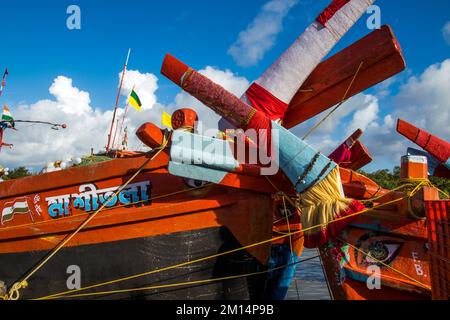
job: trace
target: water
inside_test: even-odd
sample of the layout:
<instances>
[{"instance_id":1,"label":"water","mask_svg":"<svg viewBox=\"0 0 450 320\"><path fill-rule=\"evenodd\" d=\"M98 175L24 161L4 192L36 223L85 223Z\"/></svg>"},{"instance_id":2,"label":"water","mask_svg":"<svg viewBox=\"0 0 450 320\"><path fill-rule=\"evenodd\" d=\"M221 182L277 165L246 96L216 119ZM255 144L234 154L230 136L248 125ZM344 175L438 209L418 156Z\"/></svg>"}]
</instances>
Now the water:
<instances>
[{"instance_id":1,"label":"water","mask_svg":"<svg viewBox=\"0 0 450 320\"><path fill-rule=\"evenodd\" d=\"M293 281L288 293L286 300L331 300L327 285L320 260L317 256L317 258L301 263L297 266L296 273L296 277ZM315 249L305 249L299 260L302 260L314 257L318 255L318 251Z\"/></svg>"}]
</instances>

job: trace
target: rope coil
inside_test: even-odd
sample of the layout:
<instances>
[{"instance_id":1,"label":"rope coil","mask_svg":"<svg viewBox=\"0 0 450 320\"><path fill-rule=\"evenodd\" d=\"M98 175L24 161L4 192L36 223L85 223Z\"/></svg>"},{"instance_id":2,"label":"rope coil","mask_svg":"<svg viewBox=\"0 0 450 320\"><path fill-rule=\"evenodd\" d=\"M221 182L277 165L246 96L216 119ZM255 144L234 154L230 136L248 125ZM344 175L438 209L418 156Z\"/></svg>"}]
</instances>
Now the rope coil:
<instances>
[{"instance_id":1,"label":"rope coil","mask_svg":"<svg viewBox=\"0 0 450 320\"><path fill-rule=\"evenodd\" d=\"M374 209L366 209L344 217L338 218L332 221L317 225L277 237L272 238L235 249L205 257L166 267L134 275L113 280L92 285L82 288L58 293L38 298L37 300L53 299L62 298L70 294L100 287L114 284L158 273L183 267L197 263L217 258L266 244L270 244L274 241L281 240L296 235L300 235L305 232L319 228L324 228L333 223L334 223L352 218L373 210ZM406 198L407 197L396 199L386 203L378 205L377 208L393 204ZM89 293L85 294L89 296ZM90 294L95 295L96 293Z\"/></svg>"}]
</instances>

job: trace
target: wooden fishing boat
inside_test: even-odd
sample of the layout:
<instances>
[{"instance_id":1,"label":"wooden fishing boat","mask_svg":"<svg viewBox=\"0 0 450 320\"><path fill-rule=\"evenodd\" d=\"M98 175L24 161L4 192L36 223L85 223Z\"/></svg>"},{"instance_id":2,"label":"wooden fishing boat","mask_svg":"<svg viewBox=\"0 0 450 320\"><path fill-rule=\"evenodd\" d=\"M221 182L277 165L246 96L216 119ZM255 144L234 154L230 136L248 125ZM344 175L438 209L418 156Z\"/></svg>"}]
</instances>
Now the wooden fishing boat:
<instances>
[{"instance_id":1,"label":"wooden fishing boat","mask_svg":"<svg viewBox=\"0 0 450 320\"><path fill-rule=\"evenodd\" d=\"M430 273L428 249L428 232L426 220L411 216L406 192L399 192L391 193L385 189L386 196L379 199L375 205L382 207L370 211L356 218L349 227L344 230L340 237L331 241L319 250L333 298L339 300L378 300L431 299ZM426 188L421 195L414 199L416 210L424 210L425 200L439 200L438 192L431 188ZM403 199L387 206L380 206L384 203L391 203L397 199ZM379 286L375 283L379 280Z\"/></svg>"},{"instance_id":2,"label":"wooden fishing boat","mask_svg":"<svg viewBox=\"0 0 450 320\"><path fill-rule=\"evenodd\" d=\"M361 187L367 187L367 194L346 188L346 194L361 200L369 200L375 208L358 217L345 229L340 237L331 241L319 250L333 298L341 300L380 300L393 299L397 300L416 299L448 299L449 286L448 277L448 245L449 233L447 217L449 209L448 200L441 200L439 190L428 182L428 176L434 175L437 167L445 167L450 151L449 143L402 120L398 120L398 132L414 141L438 158L441 163L429 168L427 159L433 156L407 156L402 159L402 177L405 182L404 188L397 190L384 190L368 179L356 179ZM350 171L343 179L349 181L354 173Z\"/></svg>"},{"instance_id":3,"label":"wooden fishing boat","mask_svg":"<svg viewBox=\"0 0 450 320\"><path fill-rule=\"evenodd\" d=\"M173 117L173 132L164 131L147 122L137 132L138 137L154 151L147 153L114 151L113 118L106 152L117 157L105 162L0 183L1 226L0 230L0 290L10 298L187 299L281 299L286 292L304 246L318 246L334 299L426 299L431 297L430 265L427 249L429 229L425 220L425 202L439 199L438 190L426 183L427 171L421 163L407 158L404 162L405 189L386 190L356 171L372 160L367 148L358 141L361 132L357 132L328 158L288 131L292 127L403 70L405 63L400 47L389 27L383 27L321 64L324 57L374 1L370 0L335 0L294 43L283 56L258 79L240 99L170 55L164 61L161 73L225 118L236 128L276 130L281 136L279 141L270 136L253 144L245 139L245 147L280 151L279 171L267 177L262 172L267 168L259 163L248 163L237 158L237 140L203 137L207 143L198 147L184 147L181 140L202 138L194 132L195 113L185 108ZM198 155L214 158L221 155L222 147L229 162L210 164ZM74 269L79 271L80 289L72 283ZM220 147L211 152L204 146L209 144ZM440 161L448 163L448 154ZM194 153L181 154L188 149ZM379 289L376 276L381 280Z\"/></svg>"},{"instance_id":4,"label":"wooden fishing boat","mask_svg":"<svg viewBox=\"0 0 450 320\"><path fill-rule=\"evenodd\" d=\"M2 222L0 228L0 278L9 288L23 277L108 199L106 208L82 230L56 255L28 280L28 287L21 290L21 298L37 298L67 290L68 268L73 265L81 269L81 286L86 286L184 263L189 263L182 267L156 272L150 277L133 279L127 282L96 289L101 291L197 281L258 272L266 269L270 248L269 243L191 264L189 262L270 239L272 228L272 188L264 179L237 175L230 184L239 185L239 189L215 185L205 185L168 174L167 167L169 158L166 150L162 150L152 161L148 162L150 154L113 160L86 167L75 168L0 183L0 206L2 210ZM100 298L197 299L241 299L256 298L263 292L264 281L260 275L221 281L155 290L107 295ZM142 166L142 171L119 194L113 195Z\"/></svg>"}]
</instances>

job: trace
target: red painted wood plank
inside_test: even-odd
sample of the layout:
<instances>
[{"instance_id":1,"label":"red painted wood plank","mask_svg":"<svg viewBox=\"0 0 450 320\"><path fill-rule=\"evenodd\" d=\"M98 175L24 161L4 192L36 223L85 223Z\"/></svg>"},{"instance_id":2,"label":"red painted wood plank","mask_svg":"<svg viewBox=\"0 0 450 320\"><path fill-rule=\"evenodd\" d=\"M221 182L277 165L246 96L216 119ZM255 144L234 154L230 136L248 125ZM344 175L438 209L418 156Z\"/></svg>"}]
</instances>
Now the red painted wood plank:
<instances>
[{"instance_id":1,"label":"red painted wood plank","mask_svg":"<svg viewBox=\"0 0 450 320\"><path fill-rule=\"evenodd\" d=\"M434 157L441 162L445 164L448 160L450 156L450 143L444 140L437 137L426 131L416 127L413 125L399 118L397 126L397 131L411 141L415 143L429 153Z\"/></svg>"},{"instance_id":2,"label":"red painted wood plank","mask_svg":"<svg viewBox=\"0 0 450 320\"><path fill-rule=\"evenodd\" d=\"M361 62L364 62L360 72L347 97L353 96L387 79L404 70L406 65L400 46L389 26L383 26L380 30L376 30L320 64L305 82L291 103L283 123L287 128L291 128L313 117L340 102Z\"/></svg>"}]
</instances>

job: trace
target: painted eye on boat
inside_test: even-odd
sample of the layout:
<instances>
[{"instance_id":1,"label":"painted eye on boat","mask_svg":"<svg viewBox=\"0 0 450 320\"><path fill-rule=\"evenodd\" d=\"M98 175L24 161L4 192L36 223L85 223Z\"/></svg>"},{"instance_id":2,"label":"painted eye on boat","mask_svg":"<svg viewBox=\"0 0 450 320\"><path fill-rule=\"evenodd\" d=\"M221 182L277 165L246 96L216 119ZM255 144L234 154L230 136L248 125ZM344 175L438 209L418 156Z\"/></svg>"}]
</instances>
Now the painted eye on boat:
<instances>
[{"instance_id":1,"label":"painted eye on boat","mask_svg":"<svg viewBox=\"0 0 450 320\"><path fill-rule=\"evenodd\" d=\"M190 179L186 179L184 180L187 185L192 188L197 188L202 187L208 184L208 182L199 180Z\"/></svg>"},{"instance_id":2,"label":"painted eye on boat","mask_svg":"<svg viewBox=\"0 0 450 320\"><path fill-rule=\"evenodd\" d=\"M386 241L386 242L381 241L377 241L370 244L368 250L369 255L366 256L366 261L371 264L380 264L380 262L386 264L390 264L396 257L401 247L401 243L397 242Z\"/></svg>"},{"instance_id":3,"label":"painted eye on boat","mask_svg":"<svg viewBox=\"0 0 450 320\"><path fill-rule=\"evenodd\" d=\"M368 233L361 237L355 246L363 252L356 251L355 249L355 261L360 265L377 265L381 267L384 265L390 265L396 258L400 252L404 243L403 239L380 233ZM368 254L363 254L362 252L366 253Z\"/></svg>"}]
</instances>

